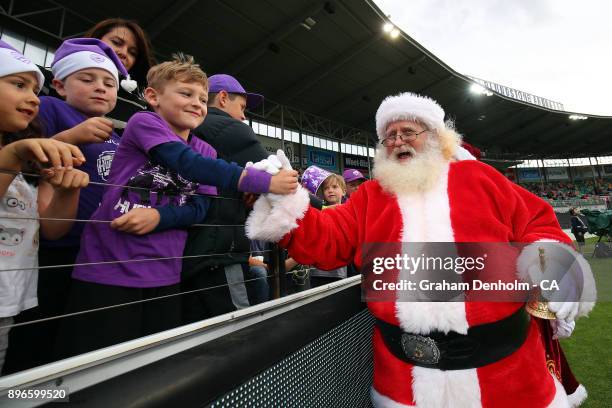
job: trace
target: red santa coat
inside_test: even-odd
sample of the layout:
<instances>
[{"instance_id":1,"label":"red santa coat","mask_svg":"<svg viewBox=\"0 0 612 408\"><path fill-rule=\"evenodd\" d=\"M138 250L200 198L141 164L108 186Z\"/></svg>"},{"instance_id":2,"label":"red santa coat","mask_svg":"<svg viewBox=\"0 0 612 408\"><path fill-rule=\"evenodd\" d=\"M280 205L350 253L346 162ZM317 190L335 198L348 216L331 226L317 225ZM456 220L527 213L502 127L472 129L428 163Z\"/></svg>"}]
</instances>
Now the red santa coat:
<instances>
[{"instance_id":1,"label":"red santa coat","mask_svg":"<svg viewBox=\"0 0 612 408\"><path fill-rule=\"evenodd\" d=\"M530 243L540 240L552 240L570 244L571 240L562 231L551 207L539 198L509 181L493 168L476 161L463 161L449 164L437 186L432 191L395 196L385 192L377 181L365 182L345 205L322 212L310 207L294 230L280 242L299 263L315 265L323 269L333 269L350 262L361 263L361 244L368 242L518 242ZM565 393L560 385L547 371L544 350L536 324L532 321L526 341L519 349L509 356L490 365L474 369L445 371L413 366L396 358L387 349L376 327L373 336L374 362L373 403L381 407L535 407L568 406ZM516 303L453 302L443 303L404 302L370 302L368 306L373 315L389 323L402 327L405 331L426 334L433 330L466 333L469 327L497 321L509 316L524 304Z\"/></svg>"}]
</instances>

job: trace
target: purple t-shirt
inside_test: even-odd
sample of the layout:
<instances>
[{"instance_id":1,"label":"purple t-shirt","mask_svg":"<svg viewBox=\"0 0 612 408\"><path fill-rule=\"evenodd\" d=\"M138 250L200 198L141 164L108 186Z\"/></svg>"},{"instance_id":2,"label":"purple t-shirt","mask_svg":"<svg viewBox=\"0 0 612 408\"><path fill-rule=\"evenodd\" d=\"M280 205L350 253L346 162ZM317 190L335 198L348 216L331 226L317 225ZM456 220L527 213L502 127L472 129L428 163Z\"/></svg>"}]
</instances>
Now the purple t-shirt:
<instances>
[{"instance_id":1,"label":"purple t-shirt","mask_svg":"<svg viewBox=\"0 0 612 408\"><path fill-rule=\"evenodd\" d=\"M39 116L42 122L45 135L49 137L78 125L89 118L59 98L43 96L41 100ZM110 139L104 142L84 144L78 146L87 160L79 169L88 173L91 182L105 183L108 179L112 160L120 140L120 136L113 132ZM81 189L77 214L77 219L83 219L88 220L101 203L104 186L90 184L85 188ZM78 246L84 226L84 222L75 222L67 235L60 239L53 241L41 240L41 247L57 247Z\"/></svg>"},{"instance_id":2,"label":"purple t-shirt","mask_svg":"<svg viewBox=\"0 0 612 408\"><path fill-rule=\"evenodd\" d=\"M190 193L217 194L216 187L202 185L186 180L176 173L150 160L149 151L156 146L169 142L179 142L187 144L204 157L216 158L216 151L209 144L191 135L188 142L176 135L158 114L151 112L140 112L133 115L126 127L112 164L109 183L127 187L107 186L100 206L90 219L110 221L126 213L131 209L141 207L152 208L169 205L183 205L188 201ZM128 287L159 287L179 283L183 253L187 232L181 229L171 229L139 236L114 230L109 223L93 223L86 224L82 237L77 263L81 263L175 257L177 259L80 266L74 267L73 278L89 282Z\"/></svg>"}]
</instances>

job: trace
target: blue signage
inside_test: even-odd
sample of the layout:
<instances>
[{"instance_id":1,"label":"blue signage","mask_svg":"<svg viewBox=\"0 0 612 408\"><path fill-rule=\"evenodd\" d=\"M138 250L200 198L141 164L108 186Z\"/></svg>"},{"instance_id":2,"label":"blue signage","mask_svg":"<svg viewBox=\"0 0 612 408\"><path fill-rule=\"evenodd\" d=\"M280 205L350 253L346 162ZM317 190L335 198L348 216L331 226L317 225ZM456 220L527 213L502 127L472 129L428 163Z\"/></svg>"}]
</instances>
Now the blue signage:
<instances>
[{"instance_id":1,"label":"blue signage","mask_svg":"<svg viewBox=\"0 0 612 408\"><path fill-rule=\"evenodd\" d=\"M542 178L541 177L539 169L527 168L528 169L522 168L524 169L518 169L518 173L519 181L538 181Z\"/></svg>"},{"instance_id":2,"label":"blue signage","mask_svg":"<svg viewBox=\"0 0 612 408\"><path fill-rule=\"evenodd\" d=\"M313 165L329 170L334 171L338 171L338 167L337 156L336 152L307 147L307 162L308 166Z\"/></svg>"}]
</instances>

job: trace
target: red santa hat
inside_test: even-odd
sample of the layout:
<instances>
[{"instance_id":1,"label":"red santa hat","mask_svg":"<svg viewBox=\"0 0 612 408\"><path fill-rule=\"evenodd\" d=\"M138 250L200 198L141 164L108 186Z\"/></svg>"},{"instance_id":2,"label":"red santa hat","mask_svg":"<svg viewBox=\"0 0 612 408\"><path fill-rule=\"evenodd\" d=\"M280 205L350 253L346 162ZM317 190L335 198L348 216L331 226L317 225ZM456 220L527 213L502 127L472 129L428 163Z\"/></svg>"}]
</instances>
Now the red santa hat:
<instances>
[{"instance_id":1,"label":"red santa hat","mask_svg":"<svg viewBox=\"0 0 612 408\"><path fill-rule=\"evenodd\" d=\"M378 109L376 116L376 129L379 140L382 140L385 136L386 127L391 123L402 120L418 121L422 123L429 129L444 129L444 117L445 113L441 106L435 101L428 97L409 92L403 93L385 98Z\"/></svg>"},{"instance_id":2,"label":"red santa hat","mask_svg":"<svg viewBox=\"0 0 612 408\"><path fill-rule=\"evenodd\" d=\"M470 153L476 160L480 160L482 155L482 153L480 149L464 141L462 141L462 147Z\"/></svg>"}]
</instances>

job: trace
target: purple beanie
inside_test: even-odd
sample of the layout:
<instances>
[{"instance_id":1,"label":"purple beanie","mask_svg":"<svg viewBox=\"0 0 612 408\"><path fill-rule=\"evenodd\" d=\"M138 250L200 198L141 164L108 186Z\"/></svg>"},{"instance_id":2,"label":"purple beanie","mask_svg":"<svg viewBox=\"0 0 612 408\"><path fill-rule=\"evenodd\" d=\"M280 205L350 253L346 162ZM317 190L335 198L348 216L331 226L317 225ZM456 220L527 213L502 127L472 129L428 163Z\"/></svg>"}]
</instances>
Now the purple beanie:
<instances>
[{"instance_id":1,"label":"purple beanie","mask_svg":"<svg viewBox=\"0 0 612 408\"><path fill-rule=\"evenodd\" d=\"M57 50L51 66L52 71L56 79L62 80L71 74L77 71L88 68L101 68L111 73L119 84L118 74L127 77L128 74L125 68L111 47L97 38L76 38L64 41Z\"/></svg>"},{"instance_id":2,"label":"purple beanie","mask_svg":"<svg viewBox=\"0 0 612 408\"><path fill-rule=\"evenodd\" d=\"M43 87L44 80L44 76L38 67L32 61L27 58L20 52L4 41L0 40L0 77L1 77L24 72L33 72L37 78L38 82L37 90Z\"/></svg>"}]
</instances>

